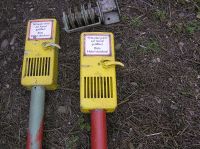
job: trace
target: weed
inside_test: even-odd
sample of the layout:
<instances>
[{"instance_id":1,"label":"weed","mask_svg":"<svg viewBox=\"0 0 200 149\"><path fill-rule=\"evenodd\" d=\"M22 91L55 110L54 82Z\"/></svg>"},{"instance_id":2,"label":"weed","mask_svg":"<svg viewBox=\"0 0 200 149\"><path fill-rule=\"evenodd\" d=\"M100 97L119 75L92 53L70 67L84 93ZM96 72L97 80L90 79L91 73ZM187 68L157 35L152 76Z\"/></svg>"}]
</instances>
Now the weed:
<instances>
[{"instance_id":1,"label":"weed","mask_svg":"<svg viewBox=\"0 0 200 149\"><path fill-rule=\"evenodd\" d=\"M190 34L194 34L196 32L200 30L200 23L196 20L194 20L186 24L185 28L186 32Z\"/></svg>"},{"instance_id":2,"label":"weed","mask_svg":"<svg viewBox=\"0 0 200 149\"><path fill-rule=\"evenodd\" d=\"M122 16L122 21L127 22L125 21L129 20L129 17L125 15Z\"/></svg>"},{"instance_id":3,"label":"weed","mask_svg":"<svg viewBox=\"0 0 200 149\"><path fill-rule=\"evenodd\" d=\"M146 45L146 49L149 50L150 50L157 53L158 52L160 51L160 46L157 40L151 38L147 41Z\"/></svg>"},{"instance_id":4,"label":"weed","mask_svg":"<svg viewBox=\"0 0 200 149\"><path fill-rule=\"evenodd\" d=\"M145 53L152 52L158 53L160 51L160 47L159 43L156 39L152 38L149 39L145 41L138 41L132 45L132 47L140 51L141 52Z\"/></svg>"},{"instance_id":5,"label":"weed","mask_svg":"<svg viewBox=\"0 0 200 149\"><path fill-rule=\"evenodd\" d=\"M178 3L182 5L188 4L189 3L185 0L177 0L177 4Z\"/></svg>"},{"instance_id":6,"label":"weed","mask_svg":"<svg viewBox=\"0 0 200 149\"><path fill-rule=\"evenodd\" d=\"M139 17L134 17L136 18L132 18L130 22L130 25L135 28L138 28L143 25L143 23Z\"/></svg>"},{"instance_id":7,"label":"weed","mask_svg":"<svg viewBox=\"0 0 200 149\"><path fill-rule=\"evenodd\" d=\"M90 124L85 122L85 121L83 117L84 116L81 116L78 121L78 123L80 127L81 130L85 130L90 131Z\"/></svg>"},{"instance_id":8,"label":"weed","mask_svg":"<svg viewBox=\"0 0 200 149\"><path fill-rule=\"evenodd\" d=\"M199 0L176 0L177 5L178 4L185 5L192 4L196 6L198 8L200 7L198 5L200 2Z\"/></svg>"},{"instance_id":9,"label":"weed","mask_svg":"<svg viewBox=\"0 0 200 149\"><path fill-rule=\"evenodd\" d=\"M76 148L76 144L79 139L79 137L77 136L72 135L67 141L66 139L66 148L69 149L75 149Z\"/></svg>"},{"instance_id":10,"label":"weed","mask_svg":"<svg viewBox=\"0 0 200 149\"><path fill-rule=\"evenodd\" d=\"M163 21L166 19L166 12L161 10L159 10L157 9L153 14L153 16L156 20Z\"/></svg>"},{"instance_id":11,"label":"weed","mask_svg":"<svg viewBox=\"0 0 200 149\"><path fill-rule=\"evenodd\" d=\"M179 33L183 32L184 28L184 27L183 23L178 23L174 25L173 30L175 33Z\"/></svg>"},{"instance_id":12,"label":"weed","mask_svg":"<svg viewBox=\"0 0 200 149\"><path fill-rule=\"evenodd\" d=\"M66 139L66 148L69 149L75 149L76 148L76 144L79 139L79 137L77 136L72 135L67 141ZM90 124L85 122L84 117L81 115L78 120L78 124L80 129L83 131L83 130L90 131Z\"/></svg>"}]
</instances>

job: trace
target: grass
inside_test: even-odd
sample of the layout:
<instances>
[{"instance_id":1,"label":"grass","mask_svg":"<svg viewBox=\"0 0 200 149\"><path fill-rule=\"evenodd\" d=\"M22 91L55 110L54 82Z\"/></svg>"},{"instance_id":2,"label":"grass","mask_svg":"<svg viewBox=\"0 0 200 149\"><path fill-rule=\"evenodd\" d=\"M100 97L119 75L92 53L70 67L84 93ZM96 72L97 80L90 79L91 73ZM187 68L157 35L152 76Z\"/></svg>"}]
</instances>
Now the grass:
<instances>
[{"instance_id":1,"label":"grass","mask_svg":"<svg viewBox=\"0 0 200 149\"><path fill-rule=\"evenodd\" d=\"M186 32L190 34L194 34L196 32L200 30L200 22L196 20L194 20L186 24L185 28Z\"/></svg>"},{"instance_id":2,"label":"grass","mask_svg":"<svg viewBox=\"0 0 200 149\"><path fill-rule=\"evenodd\" d=\"M140 52L145 53L153 52L156 53L160 52L161 47L160 46L159 42L155 39L154 38L150 38L145 41L141 40L136 42L137 43L134 43L132 47L136 49Z\"/></svg>"},{"instance_id":3,"label":"grass","mask_svg":"<svg viewBox=\"0 0 200 149\"><path fill-rule=\"evenodd\" d=\"M68 149L72 149L76 148L76 145L79 139L79 137L77 136L72 135L67 141L66 139L66 148Z\"/></svg>"},{"instance_id":4,"label":"grass","mask_svg":"<svg viewBox=\"0 0 200 149\"><path fill-rule=\"evenodd\" d=\"M161 22L165 20L167 16L165 11L161 10L157 10L159 9L155 10L155 12L153 12L153 18L156 20L162 21Z\"/></svg>"},{"instance_id":5,"label":"grass","mask_svg":"<svg viewBox=\"0 0 200 149\"><path fill-rule=\"evenodd\" d=\"M178 34L181 33L185 33L191 35L199 31L200 31L200 22L197 20L192 20L194 21L187 22L174 24L173 31L174 32Z\"/></svg>"},{"instance_id":6,"label":"grass","mask_svg":"<svg viewBox=\"0 0 200 149\"><path fill-rule=\"evenodd\" d=\"M83 117L81 116L78 121L79 128L82 130L85 130L90 131L90 124L86 122L85 121Z\"/></svg>"},{"instance_id":7,"label":"grass","mask_svg":"<svg viewBox=\"0 0 200 149\"><path fill-rule=\"evenodd\" d=\"M143 23L140 18L141 17L135 17L131 19L130 24L132 27L137 28L141 27L143 24Z\"/></svg>"},{"instance_id":8,"label":"grass","mask_svg":"<svg viewBox=\"0 0 200 149\"><path fill-rule=\"evenodd\" d=\"M73 135L68 139L66 141L66 148L69 149L75 149L76 147L77 142L78 144L79 138L80 137ZM81 115L78 120L78 126L82 132L83 131L85 130L89 132L90 130L90 124L86 122L85 121L83 116Z\"/></svg>"},{"instance_id":9,"label":"grass","mask_svg":"<svg viewBox=\"0 0 200 149\"><path fill-rule=\"evenodd\" d=\"M129 17L125 15L122 16L122 21L125 22L130 19L129 18Z\"/></svg>"},{"instance_id":10,"label":"grass","mask_svg":"<svg viewBox=\"0 0 200 149\"><path fill-rule=\"evenodd\" d=\"M141 21L140 16L138 17L131 17L133 18L124 15L123 17L122 15L122 21L124 22L128 22L129 23L131 27L136 28L138 28L142 26L143 24L142 19Z\"/></svg>"},{"instance_id":11,"label":"grass","mask_svg":"<svg viewBox=\"0 0 200 149\"><path fill-rule=\"evenodd\" d=\"M184 28L184 27L183 23L178 23L174 25L173 30L174 32L178 34L183 32Z\"/></svg>"},{"instance_id":12,"label":"grass","mask_svg":"<svg viewBox=\"0 0 200 149\"><path fill-rule=\"evenodd\" d=\"M181 5L186 6L190 4L192 4L196 7L198 8L200 3L200 0L176 0L176 3Z\"/></svg>"}]
</instances>

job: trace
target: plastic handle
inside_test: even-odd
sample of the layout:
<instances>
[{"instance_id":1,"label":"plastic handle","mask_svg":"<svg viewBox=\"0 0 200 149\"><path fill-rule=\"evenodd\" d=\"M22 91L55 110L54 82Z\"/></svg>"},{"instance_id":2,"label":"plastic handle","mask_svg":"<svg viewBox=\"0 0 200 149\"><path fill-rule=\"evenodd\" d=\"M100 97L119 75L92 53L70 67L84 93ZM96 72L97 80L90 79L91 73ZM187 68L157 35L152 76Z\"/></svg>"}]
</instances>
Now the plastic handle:
<instances>
[{"instance_id":1,"label":"plastic handle","mask_svg":"<svg viewBox=\"0 0 200 149\"><path fill-rule=\"evenodd\" d=\"M101 61L101 62L104 68L108 68L112 66L118 65L119 66L124 67L124 64L120 62L116 61L106 60L105 60Z\"/></svg>"},{"instance_id":2,"label":"plastic handle","mask_svg":"<svg viewBox=\"0 0 200 149\"><path fill-rule=\"evenodd\" d=\"M42 46L46 48L49 47L55 47L59 49L61 49L60 45L53 43L49 42L45 42L41 45L44 45Z\"/></svg>"},{"instance_id":3,"label":"plastic handle","mask_svg":"<svg viewBox=\"0 0 200 149\"><path fill-rule=\"evenodd\" d=\"M103 110L92 110L91 113L91 149L107 149L107 135L106 118L106 112Z\"/></svg>"},{"instance_id":4,"label":"plastic handle","mask_svg":"<svg viewBox=\"0 0 200 149\"><path fill-rule=\"evenodd\" d=\"M44 112L45 94L45 88L42 86L33 86L31 92L31 98L30 109L29 124L27 140L26 149L42 149L42 145L43 131L43 120Z\"/></svg>"}]
</instances>

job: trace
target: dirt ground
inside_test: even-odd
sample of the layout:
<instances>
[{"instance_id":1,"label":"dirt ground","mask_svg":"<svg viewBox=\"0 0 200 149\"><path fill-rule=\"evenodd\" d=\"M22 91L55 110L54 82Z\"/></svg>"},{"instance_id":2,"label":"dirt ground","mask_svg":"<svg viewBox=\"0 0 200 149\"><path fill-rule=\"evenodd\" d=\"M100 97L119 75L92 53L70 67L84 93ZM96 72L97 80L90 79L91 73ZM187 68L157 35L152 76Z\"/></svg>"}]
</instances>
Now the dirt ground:
<instances>
[{"instance_id":1,"label":"dirt ground","mask_svg":"<svg viewBox=\"0 0 200 149\"><path fill-rule=\"evenodd\" d=\"M117 68L118 102L117 110L113 113L107 115L108 139L108 149L195 149L200 148L200 0L119 0L119 4L121 12L121 22L113 25L91 28L83 31L110 31L115 34L116 50L116 58L125 64L125 68ZM58 0L60 1L50 0L0 0L0 7L0 91L0 149L20 149L25 148L30 99L30 91L26 90L20 83L21 77L21 72L27 21L31 19L44 18L56 18L59 22L61 28L63 28L62 17L62 12L82 1ZM80 113L79 104L79 41L81 32L77 32L69 35L61 29L60 44L62 48L59 52L59 89L55 91L48 91L46 95L44 141L43 145L45 149L86 149L90 147L90 120L89 115Z\"/></svg>"}]
</instances>

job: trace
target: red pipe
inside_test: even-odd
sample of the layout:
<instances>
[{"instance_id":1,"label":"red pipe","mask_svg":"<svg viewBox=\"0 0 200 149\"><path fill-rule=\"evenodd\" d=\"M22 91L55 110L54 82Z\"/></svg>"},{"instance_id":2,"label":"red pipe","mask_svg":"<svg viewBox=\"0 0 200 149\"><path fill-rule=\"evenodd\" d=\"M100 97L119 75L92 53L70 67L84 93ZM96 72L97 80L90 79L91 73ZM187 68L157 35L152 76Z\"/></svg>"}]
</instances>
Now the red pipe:
<instances>
[{"instance_id":1,"label":"red pipe","mask_svg":"<svg viewBox=\"0 0 200 149\"><path fill-rule=\"evenodd\" d=\"M92 110L91 113L91 149L107 149L107 135L106 118L106 112L103 110Z\"/></svg>"}]
</instances>

